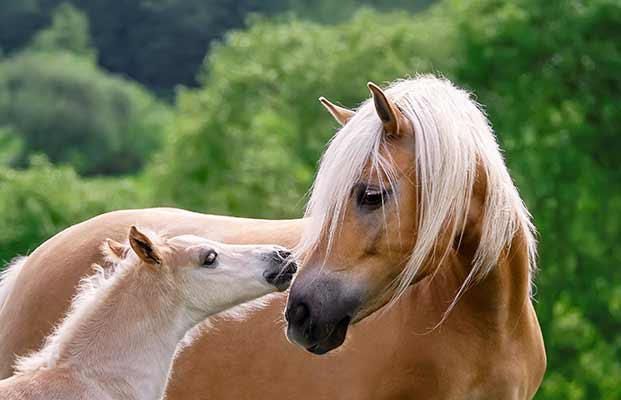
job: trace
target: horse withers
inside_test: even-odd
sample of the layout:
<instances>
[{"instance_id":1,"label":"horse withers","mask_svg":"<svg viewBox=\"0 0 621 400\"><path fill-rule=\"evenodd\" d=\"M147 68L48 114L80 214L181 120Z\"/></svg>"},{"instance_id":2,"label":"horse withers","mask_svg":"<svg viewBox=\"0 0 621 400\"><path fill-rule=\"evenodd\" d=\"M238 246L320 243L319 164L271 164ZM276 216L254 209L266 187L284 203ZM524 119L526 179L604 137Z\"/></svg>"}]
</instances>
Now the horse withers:
<instances>
[{"instance_id":1,"label":"horse withers","mask_svg":"<svg viewBox=\"0 0 621 400\"><path fill-rule=\"evenodd\" d=\"M83 280L66 318L47 339L41 350L18 360L16 376L0 381L0 398L8 400L29 399L158 399L162 397L177 345L191 328L212 315L273 292L286 290L297 268L286 249L269 245L229 245L190 235L164 238L154 234L146 234L131 226L127 246L108 239L104 251L115 266L107 269L97 266L97 274Z\"/></svg>"}]
</instances>

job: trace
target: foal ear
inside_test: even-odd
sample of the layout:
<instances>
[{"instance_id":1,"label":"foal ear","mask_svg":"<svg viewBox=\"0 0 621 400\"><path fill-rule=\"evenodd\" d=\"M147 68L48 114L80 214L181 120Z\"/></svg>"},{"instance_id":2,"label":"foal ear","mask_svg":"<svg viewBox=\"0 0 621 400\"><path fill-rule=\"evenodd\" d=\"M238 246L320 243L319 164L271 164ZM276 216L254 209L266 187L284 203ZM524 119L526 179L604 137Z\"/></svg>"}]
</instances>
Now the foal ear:
<instances>
[{"instance_id":1,"label":"foal ear","mask_svg":"<svg viewBox=\"0 0 621 400\"><path fill-rule=\"evenodd\" d=\"M386 133L390 136L400 136L400 129L404 129L407 122L401 111L398 108L385 94L381 88L372 82L368 82L367 86L372 93L376 111L382 122Z\"/></svg>"},{"instance_id":2,"label":"foal ear","mask_svg":"<svg viewBox=\"0 0 621 400\"><path fill-rule=\"evenodd\" d=\"M340 124L342 126L346 124L354 115L354 111L339 106L334 104L322 96L318 99L322 104Z\"/></svg>"},{"instance_id":3,"label":"foal ear","mask_svg":"<svg viewBox=\"0 0 621 400\"><path fill-rule=\"evenodd\" d=\"M105 242L104 254L112 259L117 262L123 260L127 256L128 247L114 240L108 238Z\"/></svg>"},{"instance_id":4,"label":"foal ear","mask_svg":"<svg viewBox=\"0 0 621 400\"><path fill-rule=\"evenodd\" d=\"M145 234L138 230L137 226L131 226L129 233L129 242L131 247L141 260L148 264L161 264L162 260L157 248L151 239Z\"/></svg>"}]
</instances>

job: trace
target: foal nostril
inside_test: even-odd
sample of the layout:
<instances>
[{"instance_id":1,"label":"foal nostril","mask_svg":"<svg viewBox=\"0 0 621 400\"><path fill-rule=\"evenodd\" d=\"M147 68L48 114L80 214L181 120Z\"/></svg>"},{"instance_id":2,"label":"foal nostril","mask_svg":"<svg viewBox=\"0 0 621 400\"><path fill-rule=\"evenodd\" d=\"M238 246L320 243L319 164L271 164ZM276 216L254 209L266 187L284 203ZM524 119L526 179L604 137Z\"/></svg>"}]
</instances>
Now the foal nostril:
<instances>
[{"instance_id":1,"label":"foal nostril","mask_svg":"<svg viewBox=\"0 0 621 400\"><path fill-rule=\"evenodd\" d=\"M295 261L291 256L291 252L284 250L277 250L270 254L269 264L263 274L263 275L267 282L275 286L278 290L282 291L287 290L297 269L297 265Z\"/></svg>"},{"instance_id":2,"label":"foal nostril","mask_svg":"<svg viewBox=\"0 0 621 400\"><path fill-rule=\"evenodd\" d=\"M292 255L290 251L286 250L278 250L276 251L275 252L274 259L277 261L287 261L291 256Z\"/></svg>"},{"instance_id":3,"label":"foal nostril","mask_svg":"<svg viewBox=\"0 0 621 400\"><path fill-rule=\"evenodd\" d=\"M294 274L297 270L297 265L290 251L282 249L283 250L277 250L272 253L272 262L278 265L282 268L280 271L281 274Z\"/></svg>"},{"instance_id":4,"label":"foal nostril","mask_svg":"<svg viewBox=\"0 0 621 400\"><path fill-rule=\"evenodd\" d=\"M286 264L282 271L283 273L294 274L297 272L297 264L294 260L290 259L288 260L286 260Z\"/></svg>"}]
</instances>

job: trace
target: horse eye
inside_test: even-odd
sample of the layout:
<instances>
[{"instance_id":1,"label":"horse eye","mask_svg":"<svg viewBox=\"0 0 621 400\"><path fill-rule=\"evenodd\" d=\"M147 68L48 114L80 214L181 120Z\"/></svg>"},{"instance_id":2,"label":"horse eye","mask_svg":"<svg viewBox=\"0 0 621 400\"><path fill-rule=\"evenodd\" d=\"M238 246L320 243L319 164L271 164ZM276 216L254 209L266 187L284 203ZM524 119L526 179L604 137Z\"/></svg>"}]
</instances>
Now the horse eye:
<instances>
[{"instance_id":1,"label":"horse eye","mask_svg":"<svg viewBox=\"0 0 621 400\"><path fill-rule=\"evenodd\" d=\"M384 196L388 196L388 192L379 189L366 186L361 188L358 195L358 206L362 208L376 209L383 205L384 201Z\"/></svg>"},{"instance_id":2,"label":"horse eye","mask_svg":"<svg viewBox=\"0 0 621 400\"><path fill-rule=\"evenodd\" d=\"M217 253L213 250L209 250L205 256L202 265L203 267L214 268L217 257Z\"/></svg>"}]
</instances>

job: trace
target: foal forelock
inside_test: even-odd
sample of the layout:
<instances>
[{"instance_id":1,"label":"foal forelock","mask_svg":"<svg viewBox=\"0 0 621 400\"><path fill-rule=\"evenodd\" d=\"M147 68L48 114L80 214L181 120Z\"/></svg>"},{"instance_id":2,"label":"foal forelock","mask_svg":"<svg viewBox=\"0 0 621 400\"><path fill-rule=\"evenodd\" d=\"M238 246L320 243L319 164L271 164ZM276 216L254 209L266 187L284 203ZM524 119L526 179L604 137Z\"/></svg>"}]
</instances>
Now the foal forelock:
<instances>
[{"instance_id":1,"label":"foal forelock","mask_svg":"<svg viewBox=\"0 0 621 400\"><path fill-rule=\"evenodd\" d=\"M484 169L487 187L480 244L475 254L471 271L455 299L472 283L484 278L497 263L502 251L510 245L517 231L521 229L526 236L530 276L536 268L536 248L535 231L530 215L509 175L491 127L484 113L466 91L457 88L448 80L427 75L395 82L386 92L412 124L415 134L414 157L418 188L418 234L408 262L395 283L393 302L403 294L432 253L436 254L439 236L448 230L453 237L463 232L477 172L477 163ZM359 180L367 163L391 184L395 178L395 169L384 148L383 130L372 101L368 100L362 104L354 116L333 138L323 156L305 213L310 220L296 251L301 255L310 253L325 239L329 251L353 187ZM450 241L444 252L448 252L451 245ZM432 260L438 265L442 260Z\"/></svg>"}]
</instances>

